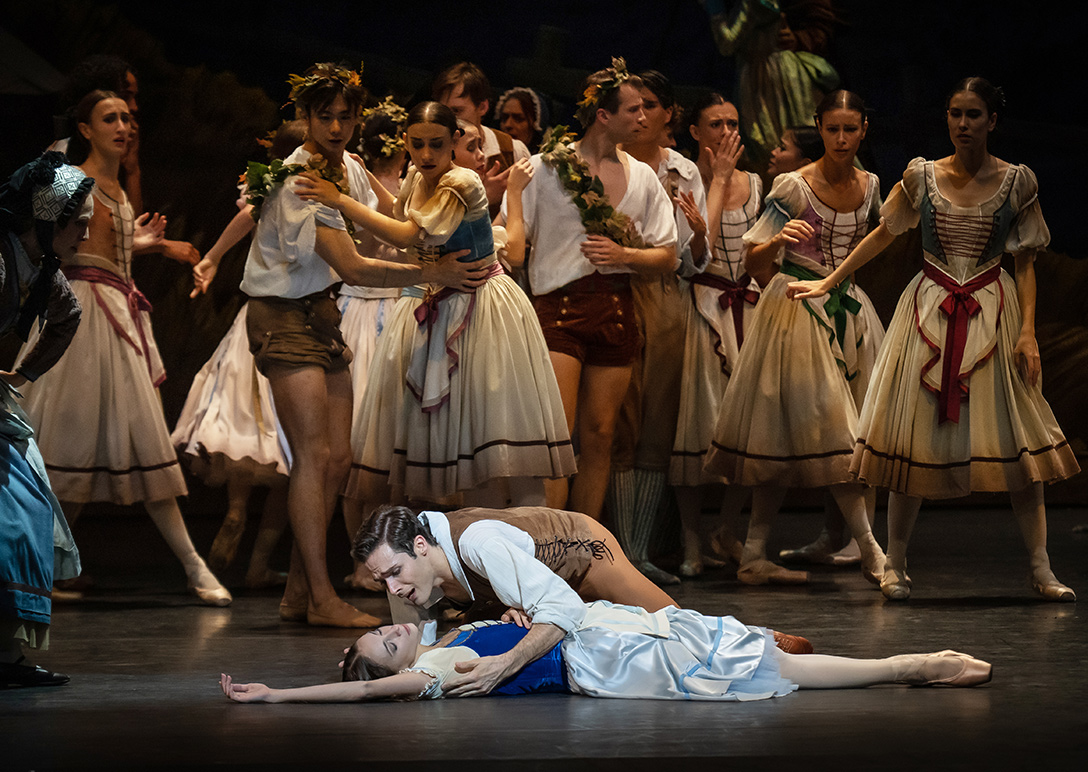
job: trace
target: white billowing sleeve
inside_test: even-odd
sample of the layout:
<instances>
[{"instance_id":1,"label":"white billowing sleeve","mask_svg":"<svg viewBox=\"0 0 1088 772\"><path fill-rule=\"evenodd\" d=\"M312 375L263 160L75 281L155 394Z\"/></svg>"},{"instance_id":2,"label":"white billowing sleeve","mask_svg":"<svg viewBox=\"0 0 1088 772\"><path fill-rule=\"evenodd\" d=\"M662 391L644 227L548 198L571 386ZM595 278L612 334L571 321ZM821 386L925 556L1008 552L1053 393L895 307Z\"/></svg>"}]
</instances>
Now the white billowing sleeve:
<instances>
[{"instance_id":1,"label":"white billowing sleeve","mask_svg":"<svg viewBox=\"0 0 1088 772\"><path fill-rule=\"evenodd\" d=\"M554 624L566 633L577 628L585 617L586 605L569 585L535 557L535 546L529 534L507 523L491 520L483 520L470 525L462 534L458 546L461 557L465 565L488 580L499 599L508 606L525 610L534 623Z\"/></svg>"}]
</instances>

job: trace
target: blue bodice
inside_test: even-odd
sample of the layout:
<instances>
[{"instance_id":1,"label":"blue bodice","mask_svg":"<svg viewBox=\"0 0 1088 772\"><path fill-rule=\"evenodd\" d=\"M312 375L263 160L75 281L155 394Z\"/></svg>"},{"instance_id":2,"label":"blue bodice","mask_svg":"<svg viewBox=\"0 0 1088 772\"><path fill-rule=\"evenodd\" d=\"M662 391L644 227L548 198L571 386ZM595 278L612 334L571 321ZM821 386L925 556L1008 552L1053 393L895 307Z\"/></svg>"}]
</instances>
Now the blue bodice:
<instances>
[{"instance_id":1,"label":"blue bodice","mask_svg":"<svg viewBox=\"0 0 1088 772\"><path fill-rule=\"evenodd\" d=\"M470 248L471 253L460 258L459 262L471 262L493 254L495 250L491 223L486 216L472 221L463 220L455 231L446 242L438 248L439 254L443 256L450 253Z\"/></svg>"},{"instance_id":2,"label":"blue bodice","mask_svg":"<svg viewBox=\"0 0 1088 772\"><path fill-rule=\"evenodd\" d=\"M492 694L513 695L535 693L570 693L566 670L561 651L561 644L557 644L549 651L495 688ZM469 647L481 657L499 655L513 649L528 631L510 622L483 626L461 631L449 645Z\"/></svg>"}]
</instances>

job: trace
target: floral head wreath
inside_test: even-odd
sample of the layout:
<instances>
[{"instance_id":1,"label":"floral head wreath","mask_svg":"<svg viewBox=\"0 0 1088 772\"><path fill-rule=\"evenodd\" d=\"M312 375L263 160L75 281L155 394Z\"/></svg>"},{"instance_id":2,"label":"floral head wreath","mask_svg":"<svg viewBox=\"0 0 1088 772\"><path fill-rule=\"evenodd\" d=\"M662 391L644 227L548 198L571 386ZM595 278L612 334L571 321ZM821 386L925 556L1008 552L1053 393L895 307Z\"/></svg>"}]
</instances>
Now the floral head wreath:
<instances>
[{"instance_id":1,"label":"floral head wreath","mask_svg":"<svg viewBox=\"0 0 1088 772\"><path fill-rule=\"evenodd\" d=\"M290 74L286 82L291 87L288 98L290 102L298 103L306 94L314 89L333 83L340 83L349 88L362 88L361 74L364 66L361 61L359 70L355 71L330 63L320 63L311 67L312 71L304 75Z\"/></svg>"},{"instance_id":2,"label":"floral head wreath","mask_svg":"<svg viewBox=\"0 0 1088 772\"><path fill-rule=\"evenodd\" d=\"M612 67L606 69L610 77L602 82L589 84L583 92L583 99L578 103L576 117L584 128L592 124L597 109L608 93L620 87L622 83L630 79L632 75L628 72L624 57L612 57Z\"/></svg>"},{"instance_id":3,"label":"floral head wreath","mask_svg":"<svg viewBox=\"0 0 1088 772\"><path fill-rule=\"evenodd\" d=\"M378 115L383 115L387 117L396 125L397 129L392 135L385 133L379 134L375 137L382 140L380 155L385 158L391 158L406 147L402 134L402 130L408 119L408 112L393 99L392 95L389 95L377 105L362 112L363 123L369 118Z\"/></svg>"}]
</instances>

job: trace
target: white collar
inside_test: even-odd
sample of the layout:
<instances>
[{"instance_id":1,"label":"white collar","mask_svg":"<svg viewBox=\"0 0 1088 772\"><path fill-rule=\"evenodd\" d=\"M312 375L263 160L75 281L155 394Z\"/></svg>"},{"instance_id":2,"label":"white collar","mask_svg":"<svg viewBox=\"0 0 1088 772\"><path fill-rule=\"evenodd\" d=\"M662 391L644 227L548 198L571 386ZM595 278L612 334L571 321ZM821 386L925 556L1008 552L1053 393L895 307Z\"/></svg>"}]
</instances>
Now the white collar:
<instances>
[{"instance_id":1,"label":"white collar","mask_svg":"<svg viewBox=\"0 0 1088 772\"><path fill-rule=\"evenodd\" d=\"M442 512L426 511L419 514L420 521L428 525L439 546L445 553L455 579L468 593L470 599L474 602L475 598L452 540L448 518ZM441 599L436 597L431 605Z\"/></svg>"}]
</instances>

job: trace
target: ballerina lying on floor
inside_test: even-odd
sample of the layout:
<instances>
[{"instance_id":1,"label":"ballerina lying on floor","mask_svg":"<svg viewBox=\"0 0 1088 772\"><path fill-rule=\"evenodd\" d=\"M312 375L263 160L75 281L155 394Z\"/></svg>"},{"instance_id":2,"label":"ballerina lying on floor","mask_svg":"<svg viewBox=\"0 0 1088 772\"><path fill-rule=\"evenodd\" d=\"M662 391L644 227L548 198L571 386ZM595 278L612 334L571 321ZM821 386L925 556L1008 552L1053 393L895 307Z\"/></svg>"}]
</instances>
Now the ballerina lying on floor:
<instances>
[{"instance_id":1,"label":"ballerina lying on floor","mask_svg":"<svg viewBox=\"0 0 1088 772\"><path fill-rule=\"evenodd\" d=\"M586 605L584 620L559 643L491 692L506 695L549 692L573 693L597 697L745 701L783 696L799 688L855 688L886 683L971 686L988 682L993 674L991 664L954 651L899 655L876 660L818 655L791 655L777 649L769 629L744 625L732 617L711 617L671 606L653 613L640 608L596 601ZM384 699L415 700L480 694L458 684L459 676L472 670L482 657L503 656L525 635L529 623L521 618L519 623L481 622L452 630L433 645L422 645L420 628L412 624L386 626L363 634L345 653L342 682L287 689L272 689L262 684L237 684L224 673L220 682L226 697L239 702L348 702Z\"/></svg>"}]
</instances>

